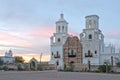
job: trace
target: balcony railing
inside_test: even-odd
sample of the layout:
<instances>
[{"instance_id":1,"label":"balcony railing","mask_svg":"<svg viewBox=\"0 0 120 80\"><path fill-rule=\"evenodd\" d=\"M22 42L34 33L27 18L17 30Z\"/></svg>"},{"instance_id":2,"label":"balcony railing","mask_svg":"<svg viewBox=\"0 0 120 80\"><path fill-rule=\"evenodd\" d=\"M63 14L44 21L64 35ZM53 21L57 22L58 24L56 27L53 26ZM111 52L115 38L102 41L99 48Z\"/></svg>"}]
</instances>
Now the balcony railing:
<instances>
[{"instance_id":1,"label":"balcony railing","mask_svg":"<svg viewBox=\"0 0 120 80\"><path fill-rule=\"evenodd\" d=\"M54 58L60 58L60 55L54 55Z\"/></svg>"},{"instance_id":2,"label":"balcony railing","mask_svg":"<svg viewBox=\"0 0 120 80\"><path fill-rule=\"evenodd\" d=\"M89 54L85 54L85 57L93 57L93 55L91 54L87 55Z\"/></svg>"},{"instance_id":3,"label":"balcony railing","mask_svg":"<svg viewBox=\"0 0 120 80\"><path fill-rule=\"evenodd\" d=\"M68 55L68 57L76 57L76 55Z\"/></svg>"}]
</instances>

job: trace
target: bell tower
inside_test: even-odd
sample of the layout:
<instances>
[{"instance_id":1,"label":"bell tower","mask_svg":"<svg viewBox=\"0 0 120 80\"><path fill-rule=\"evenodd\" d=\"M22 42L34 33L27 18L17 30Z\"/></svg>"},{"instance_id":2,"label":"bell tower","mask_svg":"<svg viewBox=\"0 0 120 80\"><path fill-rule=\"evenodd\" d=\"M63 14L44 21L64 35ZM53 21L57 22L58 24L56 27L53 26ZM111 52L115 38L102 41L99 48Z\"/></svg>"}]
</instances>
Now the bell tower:
<instances>
[{"instance_id":1,"label":"bell tower","mask_svg":"<svg viewBox=\"0 0 120 80\"><path fill-rule=\"evenodd\" d=\"M99 27L99 17L96 15L89 15L91 16L87 16L85 17L86 21L86 29L98 29Z\"/></svg>"},{"instance_id":2,"label":"bell tower","mask_svg":"<svg viewBox=\"0 0 120 80\"><path fill-rule=\"evenodd\" d=\"M89 61L91 65L99 65L100 63L100 55L104 50L104 36L99 28L99 17L96 15L90 15L85 17L86 21L86 25L85 23L86 26L84 30L83 28L83 31L80 35L81 42L83 46L83 51L82 49L83 55L83 64L88 64Z\"/></svg>"},{"instance_id":3,"label":"bell tower","mask_svg":"<svg viewBox=\"0 0 120 80\"><path fill-rule=\"evenodd\" d=\"M64 14L62 13L60 14L60 18L56 23L56 33L63 33L67 34L68 32L68 24L64 18Z\"/></svg>"},{"instance_id":4,"label":"bell tower","mask_svg":"<svg viewBox=\"0 0 120 80\"><path fill-rule=\"evenodd\" d=\"M50 42L51 54L51 59L50 64L56 64L57 65L57 69L63 69L64 68L63 65L63 46L68 37L69 37L68 32L68 24L66 20L64 18L64 14L62 13L60 14L60 18L57 22L56 20L56 32L52 34L54 35L50 37L51 43Z\"/></svg>"}]
</instances>

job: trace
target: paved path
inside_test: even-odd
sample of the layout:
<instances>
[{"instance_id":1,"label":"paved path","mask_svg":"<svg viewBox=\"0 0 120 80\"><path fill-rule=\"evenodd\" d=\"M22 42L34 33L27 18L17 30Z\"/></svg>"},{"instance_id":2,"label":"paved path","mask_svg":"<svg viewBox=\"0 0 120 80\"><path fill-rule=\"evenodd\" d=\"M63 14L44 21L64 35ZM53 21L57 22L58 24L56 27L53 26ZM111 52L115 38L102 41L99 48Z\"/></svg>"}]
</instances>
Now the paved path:
<instances>
[{"instance_id":1,"label":"paved path","mask_svg":"<svg viewBox=\"0 0 120 80\"><path fill-rule=\"evenodd\" d=\"M8 72L0 72L0 80L120 80L120 74L110 74L96 73L91 73L77 72L64 72L50 71L24 71L20 72L14 71L15 72L10 71Z\"/></svg>"}]
</instances>

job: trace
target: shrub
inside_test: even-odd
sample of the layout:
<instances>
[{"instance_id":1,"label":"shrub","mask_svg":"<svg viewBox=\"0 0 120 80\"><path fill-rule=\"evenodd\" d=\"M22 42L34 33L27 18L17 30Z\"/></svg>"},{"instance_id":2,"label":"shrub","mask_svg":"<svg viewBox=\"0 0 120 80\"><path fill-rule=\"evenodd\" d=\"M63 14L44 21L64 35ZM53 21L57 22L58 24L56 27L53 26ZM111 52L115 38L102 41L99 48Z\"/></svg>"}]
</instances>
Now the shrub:
<instances>
[{"instance_id":1,"label":"shrub","mask_svg":"<svg viewBox=\"0 0 120 80\"><path fill-rule=\"evenodd\" d=\"M99 72L109 72L111 70L111 66L106 64L104 65L100 65L98 69L101 71Z\"/></svg>"}]
</instances>

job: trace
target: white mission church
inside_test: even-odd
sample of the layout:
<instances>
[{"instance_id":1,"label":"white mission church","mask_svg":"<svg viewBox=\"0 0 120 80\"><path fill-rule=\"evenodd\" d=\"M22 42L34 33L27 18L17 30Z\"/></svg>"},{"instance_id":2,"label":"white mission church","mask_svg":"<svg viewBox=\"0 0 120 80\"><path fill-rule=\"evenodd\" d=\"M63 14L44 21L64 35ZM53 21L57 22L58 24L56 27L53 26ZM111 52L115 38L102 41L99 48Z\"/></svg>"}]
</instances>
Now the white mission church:
<instances>
[{"instance_id":1,"label":"white mission church","mask_svg":"<svg viewBox=\"0 0 120 80\"><path fill-rule=\"evenodd\" d=\"M112 45L111 44L107 46L105 46L104 39L104 35L103 35L101 30L99 28L99 16L95 15L90 15L85 17L86 21L85 19L85 28L81 34L80 32L80 42L82 45L82 63L80 64L88 64L89 61L91 65L101 65L105 63L106 62L110 65L115 66L118 61L119 63L120 59L120 53L115 53L115 47ZM57 69L63 69L64 67L64 51L63 47L68 37L72 37L72 36L68 34L68 22L64 19L64 15L62 14L60 14L60 18L56 23L56 32L52 34L54 35L50 37L51 43L50 42L51 54L51 59L49 63L52 64L57 64Z\"/></svg>"}]
</instances>

